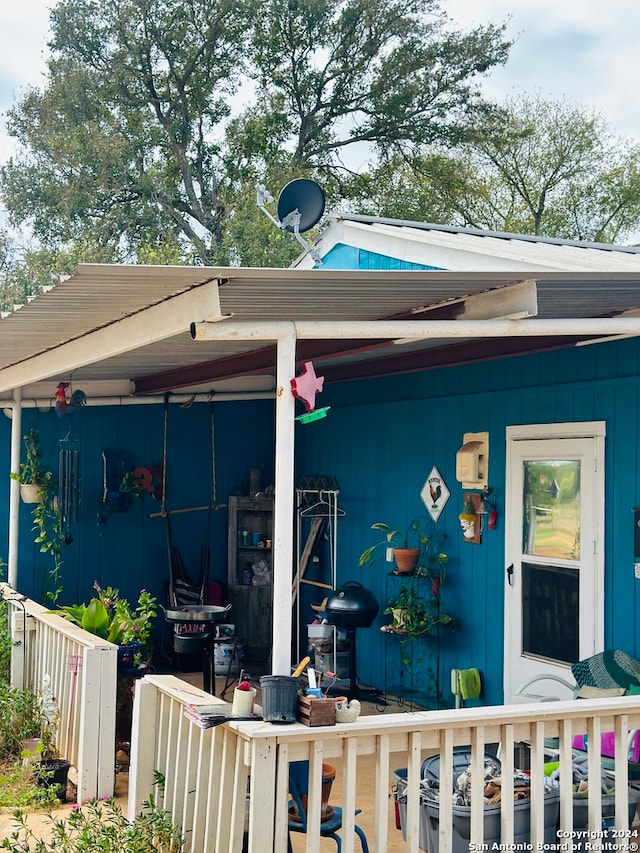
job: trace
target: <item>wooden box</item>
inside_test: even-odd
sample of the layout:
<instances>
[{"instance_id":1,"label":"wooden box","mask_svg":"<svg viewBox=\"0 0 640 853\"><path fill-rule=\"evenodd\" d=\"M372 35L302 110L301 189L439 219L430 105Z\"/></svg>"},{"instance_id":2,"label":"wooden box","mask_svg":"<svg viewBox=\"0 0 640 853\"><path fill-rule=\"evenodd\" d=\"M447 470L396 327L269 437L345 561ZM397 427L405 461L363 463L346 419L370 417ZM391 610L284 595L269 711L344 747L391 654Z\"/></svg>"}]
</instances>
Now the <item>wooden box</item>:
<instances>
[{"instance_id":1,"label":"wooden box","mask_svg":"<svg viewBox=\"0 0 640 853\"><path fill-rule=\"evenodd\" d=\"M311 727L320 726L335 725L335 700L332 698L321 698L302 696L298 696L297 718L300 723Z\"/></svg>"}]
</instances>

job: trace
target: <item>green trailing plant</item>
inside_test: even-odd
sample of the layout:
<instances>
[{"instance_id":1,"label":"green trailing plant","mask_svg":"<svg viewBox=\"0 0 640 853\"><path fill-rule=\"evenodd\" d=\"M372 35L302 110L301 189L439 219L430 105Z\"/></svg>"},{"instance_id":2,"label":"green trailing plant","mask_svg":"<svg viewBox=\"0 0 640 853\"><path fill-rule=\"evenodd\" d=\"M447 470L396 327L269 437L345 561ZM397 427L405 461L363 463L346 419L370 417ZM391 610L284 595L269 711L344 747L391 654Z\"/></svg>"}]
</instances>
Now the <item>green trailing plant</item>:
<instances>
[{"instance_id":1,"label":"green trailing plant","mask_svg":"<svg viewBox=\"0 0 640 853\"><path fill-rule=\"evenodd\" d=\"M40 552L48 556L51 561L48 568L43 568L41 582L41 599L47 599L55 604L62 591L61 580L61 570L64 548L67 543L61 517L56 504L56 489L55 484L51 483L50 487L43 490L43 499L32 508L34 542L39 546Z\"/></svg>"},{"instance_id":2,"label":"green trailing plant","mask_svg":"<svg viewBox=\"0 0 640 853\"><path fill-rule=\"evenodd\" d=\"M13 813L17 829L0 843L0 848L18 853L33 849L40 853L96 853L100 851L117 851L121 853L181 853L184 849L184 840L172 821L169 813L158 806L151 796L144 804L143 810L130 822L117 801L113 797L105 801L93 800L80 807L75 807L64 819L56 818L49 812L50 829L48 840L40 840L29 826L25 815L20 809Z\"/></svg>"},{"instance_id":3,"label":"green trailing plant","mask_svg":"<svg viewBox=\"0 0 640 853\"><path fill-rule=\"evenodd\" d=\"M392 621L389 627L390 632L406 635L413 638L432 633L440 625L449 625L453 624L453 618L449 613L442 611L440 599L440 585L431 584L431 594L427 597L423 595L413 578L407 582L403 582L398 588L395 595L387 601L384 613L392 616Z\"/></svg>"},{"instance_id":4,"label":"green trailing plant","mask_svg":"<svg viewBox=\"0 0 640 853\"><path fill-rule=\"evenodd\" d=\"M39 431L33 427L23 437L25 452L25 461L20 463L19 471L10 473L10 478L24 485L35 485L44 489L48 488L53 479L53 473L46 468L43 462L43 456Z\"/></svg>"},{"instance_id":5,"label":"green trailing plant","mask_svg":"<svg viewBox=\"0 0 640 853\"><path fill-rule=\"evenodd\" d=\"M67 541L60 514L57 507L57 483L52 472L44 465L40 434L37 429L32 428L23 437L26 459L20 465L19 472L11 472L9 476L23 485L31 484L38 487L39 502L35 503L32 510L34 541L41 552L50 558L41 574L41 599L55 603L62 590L60 582L63 553Z\"/></svg>"}]
</instances>

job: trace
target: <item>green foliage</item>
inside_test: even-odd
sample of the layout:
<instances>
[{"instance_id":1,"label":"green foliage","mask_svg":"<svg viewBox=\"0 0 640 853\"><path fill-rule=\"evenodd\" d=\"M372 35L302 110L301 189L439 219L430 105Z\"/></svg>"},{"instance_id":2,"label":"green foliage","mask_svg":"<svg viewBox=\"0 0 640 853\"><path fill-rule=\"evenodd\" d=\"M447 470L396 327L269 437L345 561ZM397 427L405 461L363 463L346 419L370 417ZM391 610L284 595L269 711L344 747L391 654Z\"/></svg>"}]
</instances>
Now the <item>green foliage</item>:
<instances>
[{"instance_id":1,"label":"green foliage","mask_svg":"<svg viewBox=\"0 0 640 853\"><path fill-rule=\"evenodd\" d=\"M134 642L139 643L141 647L136 665L148 662L152 656L153 644L152 621L157 616L157 599L145 590L141 590L135 608L128 601L120 596L118 590L108 586L104 591L96 581L93 587L99 595L90 600L88 604L64 605L52 612L57 613L90 633L117 644L123 645Z\"/></svg>"},{"instance_id":2,"label":"green foliage","mask_svg":"<svg viewBox=\"0 0 640 853\"><path fill-rule=\"evenodd\" d=\"M19 472L11 472L9 476L21 484L30 484L41 486L45 490L50 487L53 477L52 473L44 465L39 430L31 428L23 437L26 457L25 461L20 463Z\"/></svg>"},{"instance_id":3,"label":"green foliage","mask_svg":"<svg viewBox=\"0 0 640 853\"><path fill-rule=\"evenodd\" d=\"M57 819L49 813L50 827L49 840L39 840L27 823L25 815L20 811L13 813L17 829L0 843L0 848L17 853L22 853L33 844L37 853L125 853L180 853L184 848L184 841L171 820L169 813L159 808L152 797L144 803L144 809L130 823L116 800L112 798L106 801L94 800L74 810L64 819Z\"/></svg>"},{"instance_id":4,"label":"green foliage","mask_svg":"<svg viewBox=\"0 0 640 853\"><path fill-rule=\"evenodd\" d=\"M384 522L377 522L371 525L371 529L384 533L384 538L363 551L358 560L359 567L374 563L387 548L402 549L416 548L420 551L416 573L421 574L428 573L429 565L436 564L443 566L448 562L448 556L437 549L434 554L434 546L437 546L438 539L434 524L429 518L420 516L413 519L408 525L404 531L392 528Z\"/></svg>"},{"instance_id":5,"label":"green foliage","mask_svg":"<svg viewBox=\"0 0 640 853\"><path fill-rule=\"evenodd\" d=\"M10 683L11 671L11 651L13 644L9 627L9 606L0 593L0 685ZM4 573L5 565L4 559L0 558L0 581L6 580Z\"/></svg>"},{"instance_id":6,"label":"green foliage","mask_svg":"<svg viewBox=\"0 0 640 853\"><path fill-rule=\"evenodd\" d=\"M3 711L0 715L0 761L14 760L21 756L22 748L22 742L27 739L41 736L41 715L37 697L28 691L18 690L9 686L8 682L0 679L0 707Z\"/></svg>"},{"instance_id":7,"label":"green foliage","mask_svg":"<svg viewBox=\"0 0 640 853\"><path fill-rule=\"evenodd\" d=\"M52 472L44 465L39 430L32 428L23 438L26 456L26 460L20 464L19 472L11 472L9 476L21 484L32 484L38 486L40 499L32 508L34 540L40 551L52 559L52 565L43 569L41 598L55 602L61 591L60 577L63 549L67 541L60 514L57 507L57 485Z\"/></svg>"},{"instance_id":8,"label":"green foliage","mask_svg":"<svg viewBox=\"0 0 640 853\"><path fill-rule=\"evenodd\" d=\"M441 610L440 584L431 585L430 595L426 596L422 593L424 584L419 587L415 579L404 580L396 591L394 596L387 601L384 613L393 617L390 628L392 632L402 634L412 638L432 633L438 625L451 625L453 620L450 614Z\"/></svg>"},{"instance_id":9,"label":"green foliage","mask_svg":"<svg viewBox=\"0 0 640 853\"><path fill-rule=\"evenodd\" d=\"M48 77L42 90L29 89L9 112L9 130L19 147L0 172L0 189L13 227L28 225L50 257L23 256L24 274L12 266L7 300L20 290L38 288L53 265L53 254L87 260L285 265L300 251L293 239L277 232L255 205L255 182L274 179L273 193L282 185L276 178L303 175L320 180L331 198L343 198L352 190L345 153L366 145L367 155L419 151L426 143L458 141L486 113L477 82L490 68L506 60L508 49L503 27L486 26L464 33L454 31L434 0L294 0L286 4L269 0L144 0L137 3L96 4L87 0L62 0L53 7ZM231 115L240 90L244 108L240 115Z\"/></svg>"},{"instance_id":10,"label":"green foliage","mask_svg":"<svg viewBox=\"0 0 640 853\"><path fill-rule=\"evenodd\" d=\"M42 786L35 783L30 767L21 760L0 762L0 808L49 808L58 802L53 786Z\"/></svg>"},{"instance_id":11,"label":"green foliage","mask_svg":"<svg viewBox=\"0 0 640 853\"><path fill-rule=\"evenodd\" d=\"M536 234L559 238L613 243L623 241L640 227L640 146L616 137L601 116L570 102L520 96L508 100L502 108L489 113L464 142L448 152L438 149L422 152L412 159L392 157L383 162L370 176L361 177L358 187L365 199L364 208L379 215L526 234Z\"/></svg>"}]
</instances>

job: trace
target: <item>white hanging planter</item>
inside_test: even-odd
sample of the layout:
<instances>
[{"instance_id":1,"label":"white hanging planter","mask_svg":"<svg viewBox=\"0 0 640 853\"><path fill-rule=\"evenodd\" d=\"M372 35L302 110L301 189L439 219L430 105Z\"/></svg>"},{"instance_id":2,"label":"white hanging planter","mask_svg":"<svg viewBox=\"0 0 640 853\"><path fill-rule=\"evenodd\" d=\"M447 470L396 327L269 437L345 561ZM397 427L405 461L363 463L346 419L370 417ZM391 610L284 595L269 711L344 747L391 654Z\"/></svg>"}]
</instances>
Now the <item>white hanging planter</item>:
<instances>
[{"instance_id":1,"label":"white hanging planter","mask_svg":"<svg viewBox=\"0 0 640 853\"><path fill-rule=\"evenodd\" d=\"M31 504L43 503L44 496L40 486L29 483L20 483L20 494L24 503Z\"/></svg>"}]
</instances>

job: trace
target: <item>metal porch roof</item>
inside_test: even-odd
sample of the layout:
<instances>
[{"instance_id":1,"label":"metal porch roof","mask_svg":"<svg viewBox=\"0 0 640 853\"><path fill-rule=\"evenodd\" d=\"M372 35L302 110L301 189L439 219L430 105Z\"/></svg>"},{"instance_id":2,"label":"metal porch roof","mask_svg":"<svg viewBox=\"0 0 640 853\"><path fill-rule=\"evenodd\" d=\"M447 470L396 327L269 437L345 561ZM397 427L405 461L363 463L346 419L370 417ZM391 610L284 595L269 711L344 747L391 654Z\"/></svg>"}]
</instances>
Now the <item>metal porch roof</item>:
<instances>
[{"instance_id":1,"label":"metal porch roof","mask_svg":"<svg viewBox=\"0 0 640 853\"><path fill-rule=\"evenodd\" d=\"M274 345L244 333L236 339L192 341L188 323L216 319L229 330L236 324L258 325L278 321L361 321L428 317L453 319L464 316L467 296L486 292L498 301L505 287L529 278L537 281L538 318L573 318L606 317L640 309L640 272L460 272L444 271L383 272L102 265L82 264L74 275L0 320L0 395L17 386L64 379L72 372L75 383L128 380L137 394L176 389L225 387L223 382L238 376L262 377L256 387L264 388L264 374L273 375ZM403 370L428 367L428 351L438 350L437 363L445 363L450 341L419 341L397 349L387 341L351 342L323 341L299 342L298 357L322 360L341 379L385 372L382 364L402 348ZM161 317L161 339L138 342L135 330L152 330ZM485 340L488 357L505 355L504 341ZM460 340L455 341L455 364L460 357Z\"/></svg>"}]
</instances>

